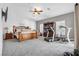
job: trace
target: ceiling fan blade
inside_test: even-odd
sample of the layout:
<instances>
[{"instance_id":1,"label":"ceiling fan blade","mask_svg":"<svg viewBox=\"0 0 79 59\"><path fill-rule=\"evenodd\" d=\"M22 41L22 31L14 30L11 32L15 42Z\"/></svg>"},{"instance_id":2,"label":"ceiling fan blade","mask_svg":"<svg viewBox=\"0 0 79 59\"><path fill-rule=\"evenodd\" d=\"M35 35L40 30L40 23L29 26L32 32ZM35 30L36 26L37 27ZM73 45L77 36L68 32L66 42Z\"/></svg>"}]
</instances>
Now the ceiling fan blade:
<instances>
[{"instance_id":1,"label":"ceiling fan blade","mask_svg":"<svg viewBox=\"0 0 79 59\"><path fill-rule=\"evenodd\" d=\"M34 11L33 14L35 14Z\"/></svg>"},{"instance_id":2,"label":"ceiling fan blade","mask_svg":"<svg viewBox=\"0 0 79 59\"><path fill-rule=\"evenodd\" d=\"M43 10L38 11L41 12L43 12Z\"/></svg>"},{"instance_id":3,"label":"ceiling fan blade","mask_svg":"<svg viewBox=\"0 0 79 59\"><path fill-rule=\"evenodd\" d=\"M36 12L39 14L40 14L40 12Z\"/></svg>"}]
</instances>

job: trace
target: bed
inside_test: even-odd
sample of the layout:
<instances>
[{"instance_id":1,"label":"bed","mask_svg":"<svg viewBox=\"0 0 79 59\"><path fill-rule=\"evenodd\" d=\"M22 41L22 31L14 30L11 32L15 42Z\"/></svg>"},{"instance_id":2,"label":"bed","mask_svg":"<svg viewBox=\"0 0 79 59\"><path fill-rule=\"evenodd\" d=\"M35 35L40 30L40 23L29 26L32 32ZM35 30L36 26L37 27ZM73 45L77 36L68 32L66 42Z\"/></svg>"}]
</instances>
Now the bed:
<instances>
[{"instance_id":1,"label":"bed","mask_svg":"<svg viewBox=\"0 0 79 59\"><path fill-rule=\"evenodd\" d=\"M15 28L17 29L15 30L17 30L15 34L18 40L20 41L31 40L35 38L37 38L37 32L35 30L31 30L30 28L23 26L19 26Z\"/></svg>"}]
</instances>

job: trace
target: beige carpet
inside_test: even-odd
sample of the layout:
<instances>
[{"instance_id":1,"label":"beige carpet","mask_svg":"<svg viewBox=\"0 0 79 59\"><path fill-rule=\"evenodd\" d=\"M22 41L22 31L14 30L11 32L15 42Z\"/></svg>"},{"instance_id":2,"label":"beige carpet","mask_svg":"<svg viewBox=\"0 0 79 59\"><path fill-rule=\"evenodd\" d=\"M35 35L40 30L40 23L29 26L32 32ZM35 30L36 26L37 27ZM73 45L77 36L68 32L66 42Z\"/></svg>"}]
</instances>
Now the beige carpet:
<instances>
[{"instance_id":1,"label":"beige carpet","mask_svg":"<svg viewBox=\"0 0 79 59\"><path fill-rule=\"evenodd\" d=\"M72 41L71 43L58 41L50 42L48 42L44 41L44 39L40 37L37 39L31 40L20 42L19 43L16 39L6 40L3 41L3 56L62 56L64 52L73 52L74 48L74 44Z\"/></svg>"}]
</instances>

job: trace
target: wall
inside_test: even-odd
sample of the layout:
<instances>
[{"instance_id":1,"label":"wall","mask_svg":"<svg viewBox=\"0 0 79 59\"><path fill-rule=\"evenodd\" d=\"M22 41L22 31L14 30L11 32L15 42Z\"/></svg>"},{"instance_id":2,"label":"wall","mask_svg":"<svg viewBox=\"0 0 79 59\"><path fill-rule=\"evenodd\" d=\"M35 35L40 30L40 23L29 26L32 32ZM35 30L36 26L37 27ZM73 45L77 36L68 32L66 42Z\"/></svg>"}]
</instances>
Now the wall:
<instances>
[{"instance_id":1,"label":"wall","mask_svg":"<svg viewBox=\"0 0 79 59\"><path fill-rule=\"evenodd\" d=\"M73 28L72 29L70 35L70 37L74 38L74 13L72 12L67 14L66 14L54 17L49 18L47 19L41 20L36 22L36 28L39 32L40 30L40 24L42 24L46 22L56 21L65 20L66 24L66 26Z\"/></svg>"},{"instance_id":2,"label":"wall","mask_svg":"<svg viewBox=\"0 0 79 59\"><path fill-rule=\"evenodd\" d=\"M9 32L12 32L12 29L13 25L18 26L22 25L27 26L28 26L33 30L37 29L36 28L36 21L35 21L31 19L26 17L27 16L29 15L27 14L25 9L26 7L22 5L18 4L2 4L2 6L5 10L5 7L9 6L8 7L8 16L6 24L4 21L3 23L5 24L3 24L5 28L7 26L9 28Z\"/></svg>"},{"instance_id":3,"label":"wall","mask_svg":"<svg viewBox=\"0 0 79 59\"><path fill-rule=\"evenodd\" d=\"M3 42L2 33L3 35L2 30L2 24L1 13L1 3L0 6L0 57L2 54L2 44Z\"/></svg>"}]
</instances>

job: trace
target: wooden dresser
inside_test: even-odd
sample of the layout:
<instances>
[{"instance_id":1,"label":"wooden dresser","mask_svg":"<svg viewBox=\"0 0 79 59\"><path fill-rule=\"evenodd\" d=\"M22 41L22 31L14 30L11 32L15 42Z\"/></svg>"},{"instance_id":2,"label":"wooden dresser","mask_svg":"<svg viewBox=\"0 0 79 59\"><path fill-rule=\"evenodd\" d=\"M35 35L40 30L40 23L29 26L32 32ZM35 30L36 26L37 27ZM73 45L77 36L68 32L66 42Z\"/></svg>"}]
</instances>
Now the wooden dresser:
<instances>
[{"instance_id":1,"label":"wooden dresser","mask_svg":"<svg viewBox=\"0 0 79 59\"><path fill-rule=\"evenodd\" d=\"M5 33L5 40L8 39L13 39L13 33Z\"/></svg>"}]
</instances>

